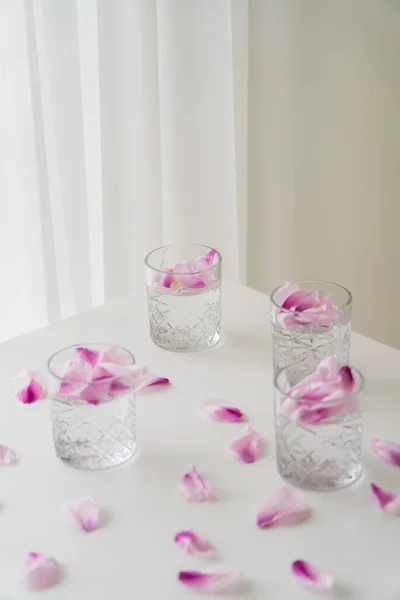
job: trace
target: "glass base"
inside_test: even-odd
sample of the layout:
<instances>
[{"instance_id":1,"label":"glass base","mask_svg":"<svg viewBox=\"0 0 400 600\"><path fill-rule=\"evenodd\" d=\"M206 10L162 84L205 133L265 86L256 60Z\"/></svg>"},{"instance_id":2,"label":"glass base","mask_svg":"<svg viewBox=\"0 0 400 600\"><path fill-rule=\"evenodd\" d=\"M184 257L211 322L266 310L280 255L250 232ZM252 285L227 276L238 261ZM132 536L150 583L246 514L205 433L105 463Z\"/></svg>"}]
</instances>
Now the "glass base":
<instances>
[{"instance_id":1,"label":"glass base","mask_svg":"<svg viewBox=\"0 0 400 600\"><path fill-rule=\"evenodd\" d=\"M354 465L353 470L344 472L341 466L333 463L327 466L327 470L323 475L319 472L316 477L310 469L311 465L307 466L306 470L302 464L294 464L285 467L278 464L278 471L282 478L289 484L295 487L310 491L336 491L348 487L356 482L361 477L363 470L361 463ZM318 464L318 470L321 468Z\"/></svg>"},{"instance_id":2,"label":"glass base","mask_svg":"<svg viewBox=\"0 0 400 600\"><path fill-rule=\"evenodd\" d=\"M192 331L176 328L167 335L164 334L161 339L157 335L152 333L151 336L153 343L159 347L172 352L197 352L206 350L211 348L218 344L221 338L220 332L215 332L212 338L206 338L194 336Z\"/></svg>"},{"instance_id":3,"label":"glass base","mask_svg":"<svg viewBox=\"0 0 400 600\"><path fill-rule=\"evenodd\" d=\"M137 453L137 448L135 444L135 447L131 449L126 448L125 451L114 455L108 458L100 457L95 454L91 455L87 453L83 455L79 454L66 457L58 453L56 447L57 456L69 466L77 469L88 470L105 470L114 468L122 465L133 459Z\"/></svg>"}]
</instances>

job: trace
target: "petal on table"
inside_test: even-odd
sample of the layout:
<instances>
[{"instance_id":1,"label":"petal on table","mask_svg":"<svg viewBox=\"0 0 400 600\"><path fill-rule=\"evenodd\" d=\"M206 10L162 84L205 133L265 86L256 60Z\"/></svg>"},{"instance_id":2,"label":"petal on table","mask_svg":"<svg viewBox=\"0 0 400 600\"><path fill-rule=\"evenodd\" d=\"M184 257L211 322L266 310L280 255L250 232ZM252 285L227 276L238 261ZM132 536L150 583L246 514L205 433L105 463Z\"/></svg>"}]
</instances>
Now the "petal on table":
<instances>
[{"instance_id":1,"label":"petal on table","mask_svg":"<svg viewBox=\"0 0 400 600\"><path fill-rule=\"evenodd\" d=\"M381 488L375 484L371 482L371 490L373 494L375 500L380 509L387 514L393 516L400 516L400 491L386 491Z\"/></svg>"},{"instance_id":2,"label":"petal on table","mask_svg":"<svg viewBox=\"0 0 400 600\"><path fill-rule=\"evenodd\" d=\"M297 560L293 562L291 567L292 573L302 584L311 589L318 591L324 591L332 589L334 582L334 578L331 573L316 566L304 560Z\"/></svg>"},{"instance_id":3,"label":"petal on table","mask_svg":"<svg viewBox=\"0 0 400 600\"><path fill-rule=\"evenodd\" d=\"M204 557L210 557L216 554L216 548L206 539L200 536L193 531L189 530L181 531L175 535L174 541L184 553Z\"/></svg>"},{"instance_id":4,"label":"petal on table","mask_svg":"<svg viewBox=\"0 0 400 600\"><path fill-rule=\"evenodd\" d=\"M241 574L233 571L219 571L206 573L198 571L182 571L177 575L180 582L189 588L195 591L207 594L213 594L225 591L235 586L241 578Z\"/></svg>"},{"instance_id":5,"label":"petal on table","mask_svg":"<svg viewBox=\"0 0 400 600\"><path fill-rule=\"evenodd\" d=\"M387 463L395 466L400 467L400 445L391 441L387 441L375 438L371 439L371 448L375 455L383 461Z\"/></svg>"},{"instance_id":6,"label":"petal on table","mask_svg":"<svg viewBox=\"0 0 400 600\"><path fill-rule=\"evenodd\" d=\"M166 385L170 383L170 380L167 378L158 376L152 373L145 368L142 368L142 371L138 375L134 382L134 386L135 392L137 392L148 387L155 386Z\"/></svg>"},{"instance_id":7,"label":"petal on table","mask_svg":"<svg viewBox=\"0 0 400 600\"><path fill-rule=\"evenodd\" d=\"M225 402L213 399L210 399L203 402L202 407L203 412L210 418L217 421L228 422L235 422L240 421L244 418L244 413L240 409L233 405Z\"/></svg>"},{"instance_id":8,"label":"petal on table","mask_svg":"<svg viewBox=\"0 0 400 600\"><path fill-rule=\"evenodd\" d=\"M18 462L18 458L16 452L11 448L7 446L0 444L0 464L5 465L10 465L14 464Z\"/></svg>"},{"instance_id":9,"label":"petal on table","mask_svg":"<svg viewBox=\"0 0 400 600\"><path fill-rule=\"evenodd\" d=\"M22 387L17 390L15 395L18 400L25 404L30 404L47 397L47 389L38 379L39 376L36 372L31 371L27 372L22 372L13 379L22 383Z\"/></svg>"},{"instance_id":10,"label":"petal on table","mask_svg":"<svg viewBox=\"0 0 400 600\"><path fill-rule=\"evenodd\" d=\"M310 516L311 510L309 506L297 492L288 486L283 486L269 495L263 505L257 516L257 526L260 528L266 528L276 526L294 524L304 520Z\"/></svg>"},{"instance_id":11,"label":"petal on table","mask_svg":"<svg viewBox=\"0 0 400 600\"><path fill-rule=\"evenodd\" d=\"M24 566L21 573L21 580L24 587L30 590L37 590L50 588L57 584L61 579L62 571L61 566L57 560L44 554L35 552L27 555Z\"/></svg>"},{"instance_id":12,"label":"petal on table","mask_svg":"<svg viewBox=\"0 0 400 600\"><path fill-rule=\"evenodd\" d=\"M232 442L230 447L236 454L241 461L247 463L251 463L255 462L261 453L263 442L263 438L256 432L248 426L243 435Z\"/></svg>"},{"instance_id":13,"label":"petal on table","mask_svg":"<svg viewBox=\"0 0 400 600\"><path fill-rule=\"evenodd\" d=\"M209 481L197 472L196 466L193 470L183 476L180 482L179 487L180 492L184 499L191 502L202 502L212 500L214 497L214 492Z\"/></svg>"},{"instance_id":14,"label":"petal on table","mask_svg":"<svg viewBox=\"0 0 400 600\"><path fill-rule=\"evenodd\" d=\"M78 359L88 363L93 369L101 359L103 354L102 352L97 351L84 347L76 347L74 353Z\"/></svg>"},{"instance_id":15,"label":"petal on table","mask_svg":"<svg viewBox=\"0 0 400 600\"><path fill-rule=\"evenodd\" d=\"M274 301L278 306L282 306L285 300L296 291L299 291L299 286L295 283L286 281L280 288L276 290L273 297Z\"/></svg>"},{"instance_id":16,"label":"petal on table","mask_svg":"<svg viewBox=\"0 0 400 600\"><path fill-rule=\"evenodd\" d=\"M88 496L74 501L69 506L70 511L75 520L76 520L83 531L90 532L98 528L100 517L100 507L96 501L92 497Z\"/></svg>"}]
</instances>

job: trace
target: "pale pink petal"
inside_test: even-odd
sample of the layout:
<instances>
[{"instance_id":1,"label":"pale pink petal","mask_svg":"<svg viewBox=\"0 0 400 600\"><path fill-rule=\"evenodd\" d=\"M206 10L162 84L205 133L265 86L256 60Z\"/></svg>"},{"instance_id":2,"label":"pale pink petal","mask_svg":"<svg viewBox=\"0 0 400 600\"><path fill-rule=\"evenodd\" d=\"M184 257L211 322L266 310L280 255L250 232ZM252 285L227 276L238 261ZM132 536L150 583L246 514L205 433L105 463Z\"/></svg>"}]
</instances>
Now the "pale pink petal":
<instances>
[{"instance_id":1,"label":"pale pink petal","mask_svg":"<svg viewBox=\"0 0 400 600\"><path fill-rule=\"evenodd\" d=\"M297 560L293 562L291 567L293 575L305 586L316 591L324 591L332 589L334 582L334 578L332 574L304 560Z\"/></svg>"},{"instance_id":2,"label":"pale pink petal","mask_svg":"<svg viewBox=\"0 0 400 600\"><path fill-rule=\"evenodd\" d=\"M78 347L74 349L74 353L79 361L80 360L89 363L92 368L95 367L102 357L103 353L98 351L92 350L88 348L82 347Z\"/></svg>"},{"instance_id":3,"label":"pale pink petal","mask_svg":"<svg viewBox=\"0 0 400 600\"><path fill-rule=\"evenodd\" d=\"M393 492L384 490L375 484L371 482L371 490L373 494L375 500L380 509L387 514L396 517L400 516L400 491L395 491Z\"/></svg>"},{"instance_id":4,"label":"pale pink petal","mask_svg":"<svg viewBox=\"0 0 400 600\"><path fill-rule=\"evenodd\" d=\"M180 492L184 499L191 502L202 502L212 500L214 497L214 493L210 483L206 478L199 474L194 466L193 470L183 476L180 482L179 487Z\"/></svg>"},{"instance_id":5,"label":"pale pink petal","mask_svg":"<svg viewBox=\"0 0 400 600\"><path fill-rule=\"evenodd\" d=\"M69 507L71 513L80 526L83 531L90 532L98 528L100 517L100 507L94 499L89 496L77 500L70 504Z\"/></svg>"},{"instance_id":6,"label":"pale pink petal","mask_svg":"<svg viewBox=\"0 0 400 600\"><path fill-rule=\"evenodd\" d=\"M110 399L110 391L113 381L113 380L108 377L98 379L87 385L79 392L79 399L83 400L92 405L97 405Z\"/></svg>"},{"instance_id":7,"label":"pale pink petal","mask_svg":"<svg viewBox=\"0 0 400 600\"><path fill-rule=\"evenodd\" d=\"M244 413L240 409L233 405L219 400L210 399L203 402L202 407L203 412L210 418L217 421L230 422L235 422L240 421L244 418Z\"/></svg>"},{"instance_id":8,"label":"pale pink petal","mask_svg":"<svg viewBox=\"0 0 400 600\"><path fill-rule=\"evenodd\" d=\"M234 587L238 583L241 578L241 573L230 571L219 571L206 573L198 571L181 571L178 575L179 581L194 591L207 594L213 594L225 591Z\"/></svg>"},{"instance_id":9,"label":"pale pink petal","mask_svg":"<svg viewBox=\"0 0 400 600\"><path fill-rule=\"evenodd\" d=\"M193 531L187 530L185 531L181 531L175 535L174 541L179 546L181 550L187 554L195 555L206 558L215 555L216 551L215 547L206 539L200 536Z\"/></svg>"},{"instance_id":10,"label":"pale pink petal","mask_svg":"<svg viewBox=\"0 0 400 600\"><path fill-rule=\"evenodd\" d=\"M257 526L260 528L266 528L275 526L295 524L306 519L311 515L311 509L297 492L288 486L283 486L269 495L263 505L257 516Z\"/></svg>"},{"instance_id":11,"label":"pale pink petal","mask_svg":"<svg viewBox=\"0 0 400 600\"><path fill-rule=\"evenodd\" d=\"M394 442L381 440L382 439L373 438L371 441L371 448L375 455L383 461L387 463L395 466L400 467L400 445Z\"/></svg>"},{"instance_id":12,"label":"pale pink petal","mask_svg":"<svg viewBox=\"0 0 400 600\"><path fill-rule=\"evenodd\" d=\"M56 559L53 558L41 553L32 552L26 557L24 566L21 573L21 581L25 588L32 590L48 589L59 583L62 573L61 566Z\"/></svg>"},{"instance_id":13,"label":"pale pink petal","mask_svg":"<svg viewBox=\"0 0 400 600\"><path fill-rule=\"evenodd\" d=\"M186 289L203 289L206 285L200 276L195 274L189 274L187 275L175 275L176 279L181 286Z\"/></svg>"},{"instance_id":14,"label":"pale pink petal","mask_svg":"<svg viewBox=\"0 0 400 600\"><path fill-rule=\"evenodd\" d=\"M286 281L278 290L275 291L273 298L274 302L279 306L282 306L284 302L290 295L299 290L299 286L295 283Z\"/></svg>"},{"instance_id":15,"label":"pale pink petal","mask_svg":"<svg viewBox=\"0 0 400 600\"><path fill-rule=\"evenodd\" d=\"M352 405L351 401L355 399L350 394L339 398L335 401L325 402L323 401L307 404L297 401L291 413L288 414L287 408L285 407L287 400L283 403L282 408L286 408L284 414L290 419L306 425L316 424L341 414L348 412Z\"/></svg>"},{"instance_id":16,"label":"pale pink petal","mask_svg":"<svg viewBox=\"0 0 400 600\"><path fill-rule=\"evenodd\" d=\"M263 442L263 438L248 426L242 436L232 442L230 447L236 454L240 460L246 463L251 463L255 462L261 453Z\"/></svg>"},{"instance_id":17,"label":"pale pink petal","mask_svg":"<svg viewBox=\"0 0 400 600\"><path fill-rule=\"evenodd\" d=\"M110 346L103 354L102 361L111 363L116 364L124 365L128 365L132 363L132 359L128 352L117 346Z\"/></svg>"},{"instance_id":18,"label":"pale pink petal","mask_svg":"<svg viewBox=\"0 0 400 600\"><path fill-rule=\"evenodd\" d=\"M11 448L4 445L0 444L0 464L5 465L10 465L14 464L19 461L16 452Z\"/></svg>"},{"instance_id":19,"label":"pale pink petal","mask_svg":"<svg viewBox=\"0 0 400 600\"><path fill-rule=\"evenodd\" d=\"M133 379L143 374L145 369L136 365L131 364L127 365L122 365L117 363L103 362L101 364L102 369L105 371L105 375L111 376L115 376L120 378Z\"/></svg>"},{"instance_id":20,"label":"pale pink petal","mask_svg":"<svg viewBox=\"0 0 400 600\"><path fill-rule=\"evenodd\" d=\"M30 404L47 397L47 389L39 380L40 375L36 372L32 371L22 372L13 379L20 382L23 384L15 393L16 398L25 404Z\"/></svg>"},{"instance_id":21,"label":"pale pink petal","mask_svg":"<svg viewBox=\"0 0 400 600\"><path fill-rule=\"evenodd\" d=\"M94 373L93 369L89 362L78 357L67 361L62 372L62 380L59 387L58 393L62 395L67 395L74 396L79 395L80 392L93 377Z\"/></svg>"},{"instance_id":22,"label":"pale pink petal","mask_svg":"<svg viewBox=\"0 0 400 600\"><path fill-rule=\"evenodd\" d=\"M169 384L171 382L168 378L155 375L145 369L144 372L138 375L134 382L135 392L137 392L145 388L152 386L156 386Z\"/></svg>"},{"instance_id":23,"label":"pale pink petal","mask_svg":"<svg viewBox=\"0 0 400 600\"><path fill-rule=\"evenodd\" d=\"M326 381L330 381L335 380L338 375L342 365L334 355L327 357L320 362L317 367L316 370L319 376L320 380Z\"/></svg>"}]
</instances>

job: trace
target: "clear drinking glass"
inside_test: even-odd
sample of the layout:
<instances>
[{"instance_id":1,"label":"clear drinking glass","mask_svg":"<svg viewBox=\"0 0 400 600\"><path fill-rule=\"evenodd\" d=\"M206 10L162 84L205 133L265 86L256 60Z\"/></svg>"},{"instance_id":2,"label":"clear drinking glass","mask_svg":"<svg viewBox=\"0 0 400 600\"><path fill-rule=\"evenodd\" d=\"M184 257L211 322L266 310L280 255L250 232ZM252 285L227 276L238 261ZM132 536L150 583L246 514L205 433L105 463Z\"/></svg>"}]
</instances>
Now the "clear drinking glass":
<instances>
[{"instance_id":1,"label":"clear drinking glass","mask_svg":"<svg viewBox=\"0 0 400 600\"><path fill-rule=\"evenodd\" d=\"M274 376L283 367L297 363L303 377L312 372L323 358L333 355L342 363L348 364L349 360L351 325L352 295L346 288L335 283L324 281L295 281L301 291L310 290L321 290L324 296L328 296L334 310L322 314L324 319L308 322L310 314L306 311L302 312L285 309L276 301L276 296L281 286L275 289L271 295L271 316L273 360Z\"/></svg>"},{"instance_id":2,"label":"clear drinking glass","mask_svg":"<svg viewBox=\"0 0 400 600\"><path fill-rule=\"evenodd\" d=\"M151 252L145 257L149 319L151 338L156 345L171 351L182 352L190 352L208 349L218 343L221 333L221 281L222 259L220 252L206 246L188 243L183 243L160 247Z\"/></svg>"},{"instance_id":3,"label":"clear drinking glass","mask_svg":"<svg viewBox=\"0 0 400 600\"><path fill-rule=\"evenodd\" d=\"M275 427L277 468L281 476L292 485L311 490L336 490L352 484L358 479L362 472L362 424L361 397L364 386L364 378L357 369L351 368L355 382L355 389L346 399L346 407L336 415L312 424L299 422L290 417L286 408L289 401L294 408L299 402L304 406L311 406L315 401L304 399L300 397L294 398L288 394L289 389L303 378L304 369L295 364L280 370L275 378Z\"/></svg>"},{"instance_id":4,"label":"clear drinking glass","mask_svg":"<svg viewBox=\"0 0 400 600\"><path fill-rule=\"evenodd\" d=\"M71 466L84 469L105 469L120 465L133 457L137 449L135 426L136 419L134 390L127 380L115 377L102 377L97 380L84 381L65 377L65 368L78 346L70 346L52 355L48 362L51 384L49 396L51 400L51 412L54 442L57 455ZM135 364L135 359L129 351L119 347L102 344L87 344L85 348L96 351L116 350L125 357L125 364ZM94 398L100 397L104 400L97 404L91 404L85 398L89 389Z\"/></svg>"}]
</instances>

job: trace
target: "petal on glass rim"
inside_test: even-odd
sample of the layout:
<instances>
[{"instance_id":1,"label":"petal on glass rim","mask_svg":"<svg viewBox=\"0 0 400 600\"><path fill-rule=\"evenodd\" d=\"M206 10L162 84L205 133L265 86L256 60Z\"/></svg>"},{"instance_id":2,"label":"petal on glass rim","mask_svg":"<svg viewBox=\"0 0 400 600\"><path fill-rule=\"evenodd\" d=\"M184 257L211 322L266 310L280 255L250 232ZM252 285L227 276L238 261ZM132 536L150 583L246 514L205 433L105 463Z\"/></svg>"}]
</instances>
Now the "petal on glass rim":
<instances>
[{"instance_id":1,"label":"petal on glass rim","mask_svg":"<svg viewBox=\"0 0 400 600\"><path fill-rule=\"evenodd\" d=\"M193 531L189 530L184 530L176 534L174 538L175 542L184 553L207 558L216 554L216 549L208 540L200 536Z\"/></svg>"},{"instance_id":2,"label":"petal on glass rim","mask_svg":"<svg viewBox=\"0 0 400 600\"><path fill-rule=\"evenodd\" d=\"M21 579L22 583L26 589L33 590L48 589L59 583L62 573L61 566L56 559L53 558L41 553L32 552L27 555L21 574Z\"/></svg>"},{"instance_id":3,"label":"petal on glass rim","mask_svg":"<svg viewBox=\"0 0 400 600\"><path fill-rule=\"evenodd\" d=\"M341 382L341 389L347 392L351 392L354 390L355 384L354 376L353 376L351 368L347 365L342 365L339 370L339 375Z\"/></svg>"},{"instance_id":4,"label":"petal on glass rim","mask_svg":"<svg viewBox=\"0 0 400 600\"><path fill-rule=\"evenodd\" d=\"M198 473L196 467L193 467L192 471L183 476L179 484L179 490L183 498L191 502L200 502L209 501L214 499L214 492L209 481L204 477Z\"/></svg>"},{"instance_id":5,"label":"petal on glass rim","mask_svg":"<svg viewBox=\"0 0 400 600\"><path fill-rule=\"evenodd\" d=\"M38 379L39 376L36 372L32 371L27 372L23 371L14 378L14 380L19 381L24 384L16 392L14 396L24 404L30 404L47 397L47 389Z\"/></svg>"},{"instance_id":6,"label":"petal on glass rim","mask_svg":"<svg viewBox=\"0 0 400 600\"><path fill-rule=\"evenodd\" d=\"M18 458L16 452L11 448L7 446L0 444L0 464L9 466L18 462Z\"/></svg>"},{"instance_id":7,"label":"petal on glass rim","mask_svg":"<svg viewBox=\"0 0 400 600\"><path fill-rule=\"evenodd\" d=\"M179 571L178 578L180 582L189 588L195 591L207 594L213 594L230 589L238 583L242 576L241 573L233 571L219 571L204 573L206 572L194 571Z\"/></svg>"},{"instance_id":8,"label":"petal on glass rim","mask_svg":"<svg viewBox=\"0 0 400 600\"><path fill-rule=\"evenodd\" d=\"M257 516L257 526L260 528L267 528L275 526L288 525L294 524L302 521L308 518L311 514L311 510L309 506L297 492L288 486L283 486L269 495L263 505Z\"/></svg>"},{"instance_id":9,"label":"petal on glass rim","mask_svg":"<svg viewBox=\"0 0 400 600\"><path fill-rule=\"evenodd\" d=\"M263 438L256 432L248 426L243 435L232 442L230 447L242 462L249 463L255 462L261 453L263 442Z\"/></svg>"},{"instance_id":10,"label":"petal on glass rim","mask_svg":"<svg viewBox=\"0 0 400 600\"><path fill-rule=\"evenodd\" d=\"M103 362L102 361L101 368L106 372L105 375L128 379L133 379L139 376L143 373L144 368L136 365L122 365L117 363Z\"/></svg>"},{"instance_id":11,"label":"petal on glass rim","mask_svg":"<svg viewBox=\"0 0 400 600\"><path fill-rule=\"evenodd\" d=\"M96 501L92 497L88 496L74 501L69 506L69 510L74 518L85 532L90 532L98 528L100 517L100 507Z\"/></svg>"},{"instance_id":12,"label":"petal on glass rim","mask_svg":"<svg viewBox=\"0 0 400 600\"><path fill-rule=\"evenodd\" d=\"M90 364L91 367L94 368L102 357L102 352L97 351L84 347L76 347L74 353L76 354L77 358Z\"/></svg>"},{"instance_id":13,"label":"petal on glass rim","mask_svg":"<svg viewBox=\"0 0 400 600\"><path fill-rule=\"evenodd\" d=\"M233 405L219 400L214 399L210 399L203 402L202 407L203 412L210 418L217 421L228 422L235 422L240 421L244 418L244 413L240 409Z\"/></svg>"},{"instance_id":14,"label":"petal on glass rim","mask_svg":"<svg viewBox=\"0 0 400 600\"><path fill-rule=\"evenodd\" d=\"M389 515L398 517L400 514L400 491L386 491L381 488L375 484L371 482L371 490L375 499L376 503L382 511Z\"/></svg>"},{"instance_id":15,"label":"petal on glass rim","mask_svg":"<svg viewBox=\"0 0 400 600\"><path fill-rule=\"evenodd\" d=\"M294 292L289 296L285 300L282 305L282 308L289 310L293 310L297 312L301 312L310 309L316 308L316 303L318 295L318 290L299 290Z\"/></svg>"},{"instance_id":16,"label":"petal on glass rim","mask_svg":"<svg viewBox=\"0 0 400 600\"><path fill-rule=\"evenodd\" d=\"M110 346L103 354L102 362L106 362L123 365L128 365L132 364L132 358L127 351L125 351L121 348L117 346Z\"/></svg>"},{"instance_id":17,"label":"petal on glass rim","mask_svg":"<svg viewBox=\"0 0 400 600\"><path fill-rule=\"evenodd\" d=\"M298 284L292 282L286 281L280 288L276 290L273 296L274 301L278 306L282 306L285 300L296 291L299 291L299 287Z\"/></svg>"},{"instance_id":18,"label":"petal on glass rim","mask_svg":"<svg viewBox=\"0 0 400 600\"><path fill-rule=\"evenodd\" d=\"M371 443L371 448L374 454L383 461L387 463L395 466L400 467L400 445L394 442L382 440L376 438L372 438Z\"/></svg>"},{"instance_id":19,"label":"petal on glass rim","mask_svg":"<svg viewBox=\"0 0 400 600\"><path fill-rule=\"evenodd\" d=\"M318 567L307 561L303 560L297 560L292 563L291 567L292 573L302 584L311 589L323 591L332 589L334 582L334 578L331 573Z\"/></svg>"}]
</instances>

